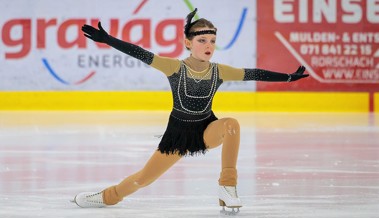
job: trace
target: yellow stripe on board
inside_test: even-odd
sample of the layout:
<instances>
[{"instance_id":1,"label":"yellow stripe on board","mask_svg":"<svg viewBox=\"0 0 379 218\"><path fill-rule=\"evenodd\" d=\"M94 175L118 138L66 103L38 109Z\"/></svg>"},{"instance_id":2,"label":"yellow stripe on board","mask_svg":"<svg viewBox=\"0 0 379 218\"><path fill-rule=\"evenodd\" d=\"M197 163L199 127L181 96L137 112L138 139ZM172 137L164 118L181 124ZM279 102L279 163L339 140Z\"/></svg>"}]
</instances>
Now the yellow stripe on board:
<instances>
[{"instance_id":1,"label":"yellow stripe on board","mask_svg":"<svg viewBox=\"0 0 379 218\"><path fill-rule=\"evenodd\" d=\"M114 91L110 92L92 91L76 91L28 92L0 92L0 110L170 110L172 107L171 93L167 91L152 91L144 92L136 91L118 92ZM369 112L369 93L344 93L322 92L218 92L215 97L213 107L214 111L246 111L297 112ZM378 104L379 100L378 93L375 96L375 108L377 112L379 108Z\"/></svg>"},{"instance_id":2,"label":"yellow stripe on board","mask_svg":"<svg viewBox=\"0 0 379 218\"><path fill-rule=\"evenodd\" d=\"M301 111L310 112L369 112L369 93L346 93L324 92L246 92L239 92L238 94L231 92L226 92L224 93L220 92L216 95L215 102L215 109L218 108L221 110L228 110L228 108L235 109L239 111L262 111L279 112L283 111L290 112L297 112Z\"/></svg>"},{"instance_id":3,"label":"yellow stripe on board","mask_svg":"<svg viewBox=\"0 0 379 218\"><path fill-rule=\"evenodd\" d=\"M94 92L86 91L60 91L58 92L0 92L0 109L3 110L168 110L172 107L171 98L171 92L108 92L92 91Z\"/></svg>"},{"instance_id":4,"label":"yellow stripe on board","mask_svg":"<svg viewBox=\"0 0 379 218\"><path fill-rule=\"evenodd\" d=\"M374 112L379 113L379 93L374 93Z\"/></svg>"}]
</instances>

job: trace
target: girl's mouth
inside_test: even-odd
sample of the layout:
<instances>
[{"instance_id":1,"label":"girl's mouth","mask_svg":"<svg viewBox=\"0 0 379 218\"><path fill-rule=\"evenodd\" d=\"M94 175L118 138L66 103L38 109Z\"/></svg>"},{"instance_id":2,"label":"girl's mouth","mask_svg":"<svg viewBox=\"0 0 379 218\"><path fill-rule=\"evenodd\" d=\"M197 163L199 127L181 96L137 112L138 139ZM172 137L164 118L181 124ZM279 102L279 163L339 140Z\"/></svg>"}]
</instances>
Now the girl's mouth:
<instances>
[{"instance_id":1,"label":"girl's mouth","mask_svg":"<svg viewBox=\"0 0 379 218\"><path fill-rule=\"evenodd\" d=\"M206 55L210 55L212 53L210 52L205 52Z\"/></svg>"}]
</instances>

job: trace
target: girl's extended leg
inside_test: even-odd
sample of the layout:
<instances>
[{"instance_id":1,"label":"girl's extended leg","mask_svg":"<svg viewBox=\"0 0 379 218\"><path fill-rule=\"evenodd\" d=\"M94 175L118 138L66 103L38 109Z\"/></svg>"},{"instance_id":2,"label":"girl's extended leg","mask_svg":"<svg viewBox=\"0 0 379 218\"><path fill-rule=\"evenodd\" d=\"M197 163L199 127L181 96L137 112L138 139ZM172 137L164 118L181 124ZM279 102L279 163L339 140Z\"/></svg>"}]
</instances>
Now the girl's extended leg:
<instances>
[{"instance_id":1,"label":"girl's extended leg","mask_svg":"<svg viewBox=\"0 0 379 218\"><path fill-rule=\"evenodd\" d=\"M103 191L103 197L105 205L112 205L117 203L122 200L125 196L129 195L141 188L147 186L153 182L165 172L179 160L181 159L181 156L174 154L166 155L168 154L163 154L159 151L155 151L142 170L130 176L125 179L119 184L108 188Z\"/></svg>"},{"instance_id":2,"label":"girl's extended leg","mask_svg":"<svg viewBox=\"0 0 379 218\"><path fill-rule=\"evenodd\" d=\"M222 169L219 180L219 185L226 186L236 186L237 182L237 172L236 167L238 155L240 140L240 128L239 124L237 120L233 118L223 118L213 122L209 124L204 133L204 141L208 148L211 149L223 144L222 151Z\"/></svg>"}]
</instances>

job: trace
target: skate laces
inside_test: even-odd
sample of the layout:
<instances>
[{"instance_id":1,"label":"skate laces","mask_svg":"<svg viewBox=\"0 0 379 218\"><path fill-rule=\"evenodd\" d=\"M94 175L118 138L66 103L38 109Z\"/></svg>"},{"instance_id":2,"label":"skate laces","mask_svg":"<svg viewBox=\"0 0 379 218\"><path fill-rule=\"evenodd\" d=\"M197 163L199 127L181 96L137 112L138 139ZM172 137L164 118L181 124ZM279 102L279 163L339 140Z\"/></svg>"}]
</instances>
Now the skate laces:
<instances>
[{"instance_id":1,"label":"skate laces","mask_svg":"<svg viewBox=\"0 0 379 218\"><path fill-rule=\"evenodd\" d=\"M97 192L99 193L90 194L86 196L86 201L93 203L104 204L102 196L102 192Z\"/></svg>"},{"instance_id":2,"label":"skate laces","mask_svg":"<svg viewBox=\"0 0 379 218\"><path fill-rule=\"evenodd\" d=\"M237 191L235 186L224 186L225 189L228 193L230 195L234 198L238 198Z\"/></svg>"}]
</instances>

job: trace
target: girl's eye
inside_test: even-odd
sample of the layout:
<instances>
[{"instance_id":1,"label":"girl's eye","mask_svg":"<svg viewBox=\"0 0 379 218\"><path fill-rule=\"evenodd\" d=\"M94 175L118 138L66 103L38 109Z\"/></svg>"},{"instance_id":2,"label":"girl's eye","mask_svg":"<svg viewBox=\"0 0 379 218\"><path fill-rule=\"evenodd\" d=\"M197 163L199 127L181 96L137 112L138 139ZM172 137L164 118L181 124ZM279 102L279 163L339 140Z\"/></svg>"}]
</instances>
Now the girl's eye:
<instances>
[{"instance_id":1,"label":"girl's eye","mask_svg":"<svg viewBox=\"0 0 379 218\"><path fill-rule=\"evenodd\" d=\"M211 43L214 44L216 43L216 40L211 40Z\"/></svg>"},{"instance_id":2,"label":"girl's eye","mask_svg":"<svg viewBox=\"0 0 379 218\"><path fill-rule=\"evenodd\" d=\"M203 39L199 39L198 42L203 43L205 43L205 40Z\"/></svg>"}]
</instances>

